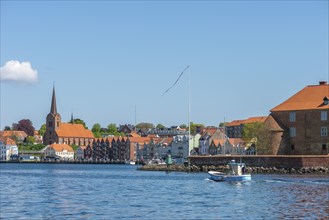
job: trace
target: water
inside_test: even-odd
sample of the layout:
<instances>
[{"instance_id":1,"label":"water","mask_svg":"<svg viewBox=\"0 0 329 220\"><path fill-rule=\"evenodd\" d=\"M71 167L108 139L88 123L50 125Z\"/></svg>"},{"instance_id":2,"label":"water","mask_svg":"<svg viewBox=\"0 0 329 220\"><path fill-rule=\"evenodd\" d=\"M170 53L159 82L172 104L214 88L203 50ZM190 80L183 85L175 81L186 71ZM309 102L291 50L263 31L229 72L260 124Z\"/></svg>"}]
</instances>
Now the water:
<instances>
[{"instance_id":1,"label":"water","mask_svg":"<svg viewBox=\"0 0 329 220\"><path fill-rule=\"evenodd\" d=\"M0 203L0 219L291 219L329 219L329 198L328 194L329 186L328 176L252 175L252 182L236 183L209 181L207 173L189 173L173 172L169 173L161 172L137 171L136 166L124 165L61 164L0 164L1 174L0 184L1 190Z\"/></svg>"}]
</instances>

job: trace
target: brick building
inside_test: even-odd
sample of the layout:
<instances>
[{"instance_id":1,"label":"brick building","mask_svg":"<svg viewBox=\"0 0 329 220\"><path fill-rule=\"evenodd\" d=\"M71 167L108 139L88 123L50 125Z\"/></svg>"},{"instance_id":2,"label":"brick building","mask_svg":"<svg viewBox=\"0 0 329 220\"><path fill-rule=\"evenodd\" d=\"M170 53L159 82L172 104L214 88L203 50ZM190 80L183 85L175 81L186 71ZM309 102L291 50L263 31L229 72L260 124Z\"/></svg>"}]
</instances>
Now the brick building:
<instances>
[{"instance_id":1,"label":"brick building","mask_svg":"<svg viewBox=\"0 0 329 220\"><path fill-rule=\"evenodd\" d=\"M313 85L307 86L285 101L272 109L269 119L266 121L271 125L270 127L273 134L273 145L275 154L308 154L313 155L328 154L328 150L329 138L328 133L329 123L328 119L329 105L329 85L324 80L317 85Z\"/></svg>"},{"instance_id":2,"label":"brick building","mask_svg":"<svg viewBox=\"0 0 329 220\"><path fill-rule=\"evenodd\" d=\"M85 146L93 143L94 137L93 133L82 125L78 124L62 123L61 119L61 115L57 112L57 108L55 92L55 88L53 88L53 92L52 97L50 113L47 115L46 122L46 131L43 138L43 142L46 146L54 143L63 144L75 145L80 146Z\"/></svg>"}]
</instances>

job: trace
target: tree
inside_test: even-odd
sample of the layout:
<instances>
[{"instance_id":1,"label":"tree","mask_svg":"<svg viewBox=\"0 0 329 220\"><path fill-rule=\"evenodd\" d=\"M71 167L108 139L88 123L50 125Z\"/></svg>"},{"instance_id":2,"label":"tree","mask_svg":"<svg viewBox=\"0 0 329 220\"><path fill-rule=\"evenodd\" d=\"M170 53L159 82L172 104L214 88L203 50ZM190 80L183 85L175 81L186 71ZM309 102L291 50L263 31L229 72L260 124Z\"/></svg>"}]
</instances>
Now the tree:
<instances>
[{"instance_id":1,"label":"tree","mask_svg":"<svg viewBox=\"0 0 329 220\"><path fill-rule=\"evenodd\" d=\"M39 131L39 135L44 136L44 135L46 131L46 124L44 124L40 127Z\"/></svg>"},{"instance_id":2,"label":"tree","mask_svg":"<svg viewBox=\"0 0 329 220\"><path fill-rule=\"evenodd\" d=\"M190 129L191 135L196 135L198 131L199 130L200 130L205 127L203 124L195 124L192 122L190 122Z\"/></svg>"},{"instance_id":3,"label":"tree","mask_svg":"<svg viewBox=\"0 0 329 220\"><path fill-rule=\"evenodd\" d=\"M10 131L11 130L10 126L5 126L4 129L6 131Z\"/></svg>"},{"instance_id":4,"label":"tree","mask_svg":"<svg viewBox=\"0 0 329 220\"><path fill-rule=\"evenodd\" d=\"M15 122L12 127L13 127L13 130L23 131L29 136L34 136L34 134L35 128L33 127L32 122L28 119L24 119L20 120L17 124Z\"/></svg>"},{"instance_id":5,"label":"tree","mask_svg":"<svg viewBox=\"0 0 329 220\"><path fill-rule=\"evenodd\" d=\"M158 129L164 129L167 128L163 125L162 124L159 124L155 127Z\"/></svg>"},{"instance_id":6,"label":"tree","mask_svg":"<svg viewBox=\"0 0 329 220\"><path fill-rule=\"evenodd\" d=\"M88 128L85 123L82 119L77 119L79 118L73 120L73 124L81 124L85 127L84 128L88 129ZM71 119L69 123L72 123L72 121Z\"/></svg>"},{"instance_id":7,"label":"tree","mask_svg":"<svg viewBox=\"0 0 329 220\"><path fill-rule=\"evenodd\" d=\"M223 127L228 123L226 122L220 122L219 125L219 127Z\"/></svg>"},{"instance_id":8,"label":"tree","mask_svg":"<svg viewBox=\"0 0 329 220\"><path fill-rule=\"evenodd\" d=\"M138 124L137 123L136 128L144 130L153 129L154 127L155 126L151 123L143 122Z\"/></svg>"},{"instance_id":9,"label":"tree","mask_svg":"<svg viewBox=\"0 0 329 220\"><path fill-rule=\"evenodd\" d=\"M269 130L266 127L264 123L260 122L255 122L253 123L243 124L242 136L244 140L248 143L252 141L253 139L256 148L257 154L270 154L271 152L271 137L270 139L271 134Z\"/></svg>"},{"instance_id":10,"label":"tree","mask_svg":"<svg viewBox=\"0 0 329 220\"><path fill-rule=\"evenodd\" d=\"M115 123L110 123L107 127L109 134L114 135L118 133L118 131Z\"/></svg>"},{"instance_id":11,"label":"tree","mask_svg":"<svg viewBox=\"0 0 329 220\"><path fill-rule=\"evenodd\" d=\"M179 127L183 129L187 129L187 125L185 124L181 124Z\"/></svg>"},{"instance_id":12,"label":"tree","mask_svg":"<svg viewBox=\"0 0 329 220\"><path fill-rule=\"evenodd\" d=\"M32 136L28 136L26 139L27 144L31 144L30 145L35 143L35 138Z\"/></svg>"},{"instance_id":13,"label":"tree","mask_svg":"<svg viewBox=\"0 0 329 220\"><path fill-rule=\"evenodd\" d=\"M95 138L100 138L102 136L101 131L101 125L98 123L97 123L93 125L92 129L93 135L94 133Z\"/></svg>"},{"instance_id":14,"label":"tree","mask_svg":"<svg viewBox=\"0 0 329 220\"><path fill-rule=\"evenodd\" d=\"M101 125L99 123L95 123L97 124L94 124L92 128L92 132L100 132L101 130Z\"/></svg>"}]
</instances>

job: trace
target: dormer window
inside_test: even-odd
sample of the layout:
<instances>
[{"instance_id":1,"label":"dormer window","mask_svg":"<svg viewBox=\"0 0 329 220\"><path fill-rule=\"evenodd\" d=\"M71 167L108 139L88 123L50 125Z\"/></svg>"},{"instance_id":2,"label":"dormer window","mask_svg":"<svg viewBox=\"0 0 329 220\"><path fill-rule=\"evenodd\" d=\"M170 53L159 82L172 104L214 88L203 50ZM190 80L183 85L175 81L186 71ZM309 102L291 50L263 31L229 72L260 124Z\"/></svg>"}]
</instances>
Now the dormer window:
<instances>
[{"instance_id":1,"label":"dormer window","mask_svg":"<svg viewBox=\"0 0 329 220\"><path fill-rule=\"evenodd\" d=\"M324 100L323 105L328 105L329 104L329 100L328 97L324 97L323 100L323 102Z\"/></svg>"}]
</instances>

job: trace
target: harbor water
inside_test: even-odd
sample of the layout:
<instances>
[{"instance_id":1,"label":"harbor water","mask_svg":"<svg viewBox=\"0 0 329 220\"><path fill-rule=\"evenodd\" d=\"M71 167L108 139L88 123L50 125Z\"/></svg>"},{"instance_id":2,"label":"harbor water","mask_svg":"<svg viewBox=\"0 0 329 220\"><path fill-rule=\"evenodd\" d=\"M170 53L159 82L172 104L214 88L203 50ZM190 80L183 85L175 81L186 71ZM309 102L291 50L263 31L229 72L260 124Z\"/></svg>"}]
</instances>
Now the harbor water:
<instances>
[{"instance_id":1,"label":"harbor water","mask_svg":"<svg viewBox=\"0 0 329 220\"><path fill-rule=\"evenodd\" d=\"M208 173L197 173L146 171L140 171L131 165L90 164L12 164L1 163L0 168L0 219L292 219L328 219L329 213L329 181L328 176L308 175L267 175L253 174L251 182L214 182L208 179Z\"/></svg>"}]
</instances>

